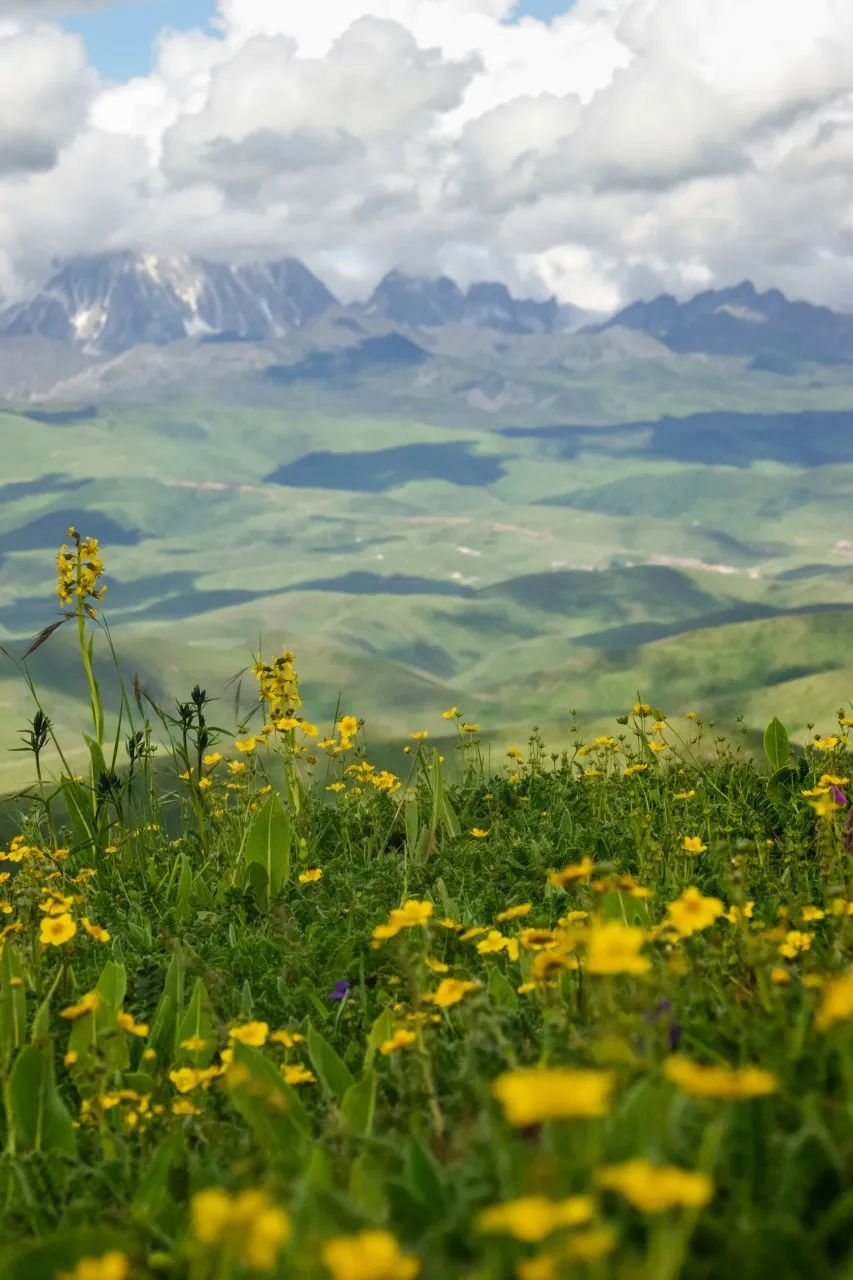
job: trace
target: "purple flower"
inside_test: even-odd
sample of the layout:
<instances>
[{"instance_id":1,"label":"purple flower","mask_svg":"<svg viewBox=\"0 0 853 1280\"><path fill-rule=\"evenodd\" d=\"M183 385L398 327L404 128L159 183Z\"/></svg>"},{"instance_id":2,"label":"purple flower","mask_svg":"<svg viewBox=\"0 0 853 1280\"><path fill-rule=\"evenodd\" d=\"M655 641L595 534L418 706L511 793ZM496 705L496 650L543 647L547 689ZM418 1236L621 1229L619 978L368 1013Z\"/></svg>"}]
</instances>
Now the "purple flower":
<instances>
[{"instance_id":1,"label":"purple flower","mask_svg":"<svg viewBox=\"0 0 853 1280\"><path fill-rule=\"evenodd\" d=\"M331 1000L344 1000L350 989L351 985L350 980L342 979L335 982L333 990L329 993L328 998Z\"/></svg>"},{"instance_id":2,"label":"purple flower","mask_svg":"<svg viewBox=\"0 0 853 1280\"><path fill-rule=\"evenodd\" d=\"M831 788L831 796L836 805L841 806L845 806L848 804L848 800L846 796L837 786L833 785Z\"/></svg>"},{"instance_id":3,"label":"purple flower","mask_svg":"<svg viewBox=\"0 0 853 1280\"><path fill-rule=\"evenodd\" d=\"M671 1052L677 1051L681 1041L681 1028L678 1023L672 1022L668 1028L669 1046Z\"/></svg>"}]
</instances>

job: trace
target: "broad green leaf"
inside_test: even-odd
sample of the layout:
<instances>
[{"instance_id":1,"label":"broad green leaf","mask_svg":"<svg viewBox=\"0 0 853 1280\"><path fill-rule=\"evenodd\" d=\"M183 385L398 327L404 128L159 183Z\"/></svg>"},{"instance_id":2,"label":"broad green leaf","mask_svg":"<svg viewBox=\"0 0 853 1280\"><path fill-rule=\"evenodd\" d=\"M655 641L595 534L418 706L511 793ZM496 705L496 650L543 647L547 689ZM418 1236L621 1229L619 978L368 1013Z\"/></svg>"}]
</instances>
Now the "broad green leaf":
<instances>
[{"instance_id":1,"label":"broad green leaf","mask_svg":"<svg viewBox=\"0 0 853 1280\"><path fill-rule=\"evenodd\" d=\"M272 791L254 816L245 834L243 846L243 858L248 867L254 864L261 866L266 874L266 882L272 895L278 891L289 873L292 830L290 821L277 794Z\"/></svg>"},{"instance_id":2,"label":"broad green leaf","mask_svg":"<svg viewBox=\"0 0 853 1280\"><path fill-rule=\"evenodd\" d=\"M173 955L168 966L163 990L152 1020L147 1045L154 1049L162 1061L169 1063L173 1062L177 1041L177 1024L184 997L184 969L178 957Z\"/></svg>"},{"instance_id":3,"label":"broad green leaf","mask_svg":"<svg viewBox=\"0 0 853 1280\"><path fill-rule=\"evenodd\" d=\"M404 818L407 844L410 856L414 855L417 845L419 830L419 816L417 799L413 797L404 803Z\"/></svg>"},{"instance_id":4,"label":"broad green leaf","mask_svg":"<svg viewBox=\"0 0 853 1280\"><path fill-rule=\"evenodd\" d=\"M84 734L84 738L89 749L92 773L92 778L96 779L102 774L107 772L106 762L103 750L96 740L90 736Z\"/></svg>"},{"instance_id":5,"label":"broad green leaf","mask_svg":"<svg viewBox=\"0 0 853 1280\"><path fill-rule=\"evenodd\" d=\"M458 838L461 833L461 825L453 807L450 802L445 793L443 793L442 798L444 824L449 838Z\"/></svg>"},{"instance_id":6,"label":"broad green leaf","mask_svg":"<svg viewBox=\"0 0 853 1280\"><path fill-rule=\"evenodd\" d=\"M0 951L0 1065L8 1065L13 1054L24 1042L27 1022L27 1000L21 961L11 942L7 941Z\"/></svg>"},{"instance_id":7,"label":"broad green leaf","mask_svg":"<svg viewBox=\"0 0 853 1280\"><path fill-rule=\"evenodd\" d=\"M295 1167L304 1167L309 1127L308 1119L295 1090L286 1084L280 1070L259 1049L236 1042L232 1067L224 1078L229 1100L250 1127L258 1144L267 1152L274 1152L278 1160L284 1158Z\"/></svg>"},{"instance_id":8,"label":"broad green leaf","mask_svg":"<svg viewBox=\"0 0 853 1280\"><path fill-rule=\"evenodd\" d=\"M82 784L71 778L63 776L60 786L74 837L74 844L78 851L88 848L97 848L97 834L92 815L92 795Z\"/></svg>"},{"instance_id":9,"label":"broad green leaf","mask_svg":"<svg viewBox=\"0 0 853 1280\"><path fill-rule=\"evenodd\" d=\"M309 1057L318 1077L324 1088L336 1098L341 1099L354 1082L354 1077L339 1055L317 1030L309 1023L307 1035L307 1045Z\"/></svg>"},{"instance_id":10,"label":"broad green leaf","mask_svg":"<svg viewBox=\"0 0 853 1280\"><path fill-rule=\"evenodd\" d=\"M178 882L175 901L174 915L176 924L180 927L189 923L192 917L191 893L193 879L189 861L184 854L181 858L182 867Z\"/></svg>"},{"instance_id":11,"label":"broad green leaf","mask_svg":"<svg viewBox=\"0 0 853 1280\"><path fill-rule=\"evenodd\" d=\"M341 1114L348 1128L358 1136L367 1137L372 1133L375 1114L377 1082L376 1072L369 1068L360 1080L351 1085L344 1094L340 1106Z\"/></svg>"},{"instance_id":12,"label":"broad green leaf","mask_svg":"<svg viewBox=\"0 0 853 1280\"><path fill-rule=\"evenodd\" d=\"M375 1020L368 1036L364 1064L365 1070L370 1067L377 1051L382 1043L391 1038L394 1028L394 1020L390 1009L385 1009Z\"/></svg>"},{"instance_id":13,"label":"broad green leaf","mask_svg":"<svg viewBox=\"0 0 853 1280\"><path fill-rule=\"evenodd\" d=\"M99 977L96 989L97 993L115 1010L121 1009L124 1002L127 984L126 973L124 966L113 961L108 961L104 966Z\"/></svg>"},{"instance_id":14,"label":"broad green leaf","mask_svg":"<svg viewBox=\"0 0 853 1280\"><path fill-rule=\"evenodd\" d=\"M765 730L764 739L764 746L765 754L772 770L777 771L785 766L789 757L789 741L787 732L779 719L775 716Z\"/></svg>"},{"instance_id":15,"label":"broad green leaf","mask_svg":"<svg viewBox=\"0 0 853 1280\"><path fill-rule=\"evenodd\" d=\"M515 1008L518 1003L518 996L513 986L499 969L493 968L490 974L488 985L488 996L497 1004L509 1008Z\"/></svg>"},{"instance_id":16,"label":"broad green leaf","mask_svg":"<svg viewBox=\"0 0 853 1280\"><path fill-rule=\"evenodd\" d=\"M785 765L773 772L768 779L767 786L768 794L772 800L778 804L785 805L789 804L800 780L798 771L793 765Z\"/></svg>"},{"instance_id":17,"label":"broad green leaf","mask_svg":"<svg viewBox=\"0 0 853 1280\"><path fill-rule=\"evenodd\" d=\"M403 1183L411 1196L422 1204L431 1208L434 1212L444 1203L445 1199L442 1182L434 1160L421 1141L412 1136L408 1142L405 1153L403 1168Z\"/></svg>"},{"instance_id":18,"label":"broad green leaf","mask_svg":"<svg viewBox=\"0 0 853 1280\"><path fill-rule=\"evenodd\" d=\"M212 1060L215 1050L214 1025L210 1010L210 999L202 979L197 979L188 1006L177 1026L175 1060L179 1065L184 1064L200 1067L207 1066ZM205 1048L193 1051L181 1047L183 1043L197 1037L205 1042Z\"/></svg>"},{"instance_id":19,"label":"broad green leaf","mask_svg":"<svg viewBox=\"0 0 853 1280\"><path fill-rule=\"evenodd\" d=\"M56 1087L53 1054L49 1048L41 1049L28 1044L20 1050L4 1089L4 1101L9 1130L9 1147L16 1155L26 1152L57 1153L72 1157L76 1154L76 1138L71 1117Z\"/></svg>"}]
</instances>

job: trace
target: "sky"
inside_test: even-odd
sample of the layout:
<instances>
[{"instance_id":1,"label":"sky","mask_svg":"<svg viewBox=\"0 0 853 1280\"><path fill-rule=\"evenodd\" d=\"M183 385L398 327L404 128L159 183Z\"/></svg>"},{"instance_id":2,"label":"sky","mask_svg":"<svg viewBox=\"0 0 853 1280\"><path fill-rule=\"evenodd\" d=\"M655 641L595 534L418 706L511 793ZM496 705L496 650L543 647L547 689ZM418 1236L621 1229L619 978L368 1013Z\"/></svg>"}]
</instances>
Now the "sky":
<instances>
[{"instance_id":1,"label":"sky","mask_svg":"<svg viewBox=\"0 0 853 1280\"><path fill-rule=\"evenodd\" d=\"M0 0L0 295L13 299L39 285L64 256L125 248L239 261L298 256L345 300L364 296L391 267L419 274L503 280L517 292L607 310L666 290L681 296L751 278L757 285L853 311L853 7L848 0L469 0L125 0Z\"/></svg>"},{"instance_id":2,"label":"sky","mask_svg":"<svg viewBox=\"0 0 853 1280\"><path fill-rule=\"evenodd\" d=\"M64 30L81 35L86 44L89 61L109 80L121 80L148 73L152 64L152 54L159 32L167 26L177 30L201 29L211 32L217 11L216 0L121 0L94 12L62 13L61 7L56 10ZM571 0L520 0L515 9L507 18L506 22L515 23L527 16L547 21L568 10Z\"/></svg>"}]
</instances>

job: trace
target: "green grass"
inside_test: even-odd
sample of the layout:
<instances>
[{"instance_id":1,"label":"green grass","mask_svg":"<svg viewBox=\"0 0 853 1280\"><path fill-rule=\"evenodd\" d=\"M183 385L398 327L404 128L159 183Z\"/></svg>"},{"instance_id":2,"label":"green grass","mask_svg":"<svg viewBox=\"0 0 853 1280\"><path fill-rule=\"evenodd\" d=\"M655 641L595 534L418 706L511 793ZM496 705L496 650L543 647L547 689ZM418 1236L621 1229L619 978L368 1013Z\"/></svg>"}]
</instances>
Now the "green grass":
<instances>
[{"instance_id":1,"label":"green grass","mask_svg":"<svg viewBox=\"0 0 853 1280\"><path fill-rule=\"evenodd\" d=\"M119 726L104 636L95 636L95 669L109 710L103 751L90 737L76 782L55 760L82 758L57 727L55 688L34 685L57 739L33 760L29 795L7 803L0 968L0 1276L14 1280L238 1280L264 1274L301 1280L508 1279L712 1280L729 1272L754 1279L853 1276L853 1026L851 826L847 808L827 788L809 797L825 773L846 780L853 765L843 726L821 721L822 742L795 749L777 720L759 760L733 706L753 674L722 691L732 704L730 733L674 705L695 642L712 683L734 663L727 642L769 673L807 639L816 661L837 662L850 615L827 614L747 624L655 642L632 655L638 673L656 680L670 712L634 707L628 672L600 739L578 724L547 738L518 730L518 759L459 715L408 726L432 734L378 746L372 718L347 732L341 715L388 711L406 689L368 676L337 710L327 713L336 652L322 629L306 662L301 711L320 731L262 730L252 672L238 712L158 670L157 697L128 687ZM646 1167L624 1193L607 1189L608 1170L634 1159L687 1171L659 1213L644 1203L657 1175ZM761 1069L756 1095L727 1101L717 1075L704 1098L683 1058L705 1067ZM795 705L764 683L762 714L807 717L808 686ZM523 1203L497 1233L484 1230L483 1211L533 1195L546 1203ZM294 686L267 686L271 724L294 705ZM76 637L68 625L55 636L68 685ZM379 1232L390 1261L369 1264L365 1231ZM541 1223L570 1197L574 1226ZM679 905L700 894L695 930ZM121 742L136 732L143 750L130 759ZM508 1077L521 1111L501 1101ZM547 1071L570 1072L550 1095Z\"/></svg>"}]
</instances>

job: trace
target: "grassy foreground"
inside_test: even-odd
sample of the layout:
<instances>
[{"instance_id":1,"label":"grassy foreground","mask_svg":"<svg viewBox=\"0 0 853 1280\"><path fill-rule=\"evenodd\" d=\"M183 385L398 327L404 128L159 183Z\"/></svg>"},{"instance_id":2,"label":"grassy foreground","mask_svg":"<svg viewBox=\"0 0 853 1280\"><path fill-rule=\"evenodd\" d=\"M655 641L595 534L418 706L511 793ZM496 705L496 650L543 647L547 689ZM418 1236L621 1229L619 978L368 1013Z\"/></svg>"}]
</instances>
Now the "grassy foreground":
<instances>
[{"instance_id":1,"label":"grassy foreground","mask_svg":"<svg viewBox=\"0 0 853 1280\"><path fill-rule=\"evenodd\" d=\"M778 719L768 727L760 766L693 714L671 724L661 710L639 702L604 736L551 752L536 734L496 772L485 769L477 728L452 707L411 732L396 773L371 765L362 720L345 707L325 737L303 712L292 654L263 661L247 676L255 704L233 720L199 688L168 709L135 686L126 690L121 721L108 737L96 676L112 647L96 611L103 567L97 545L73 533L59 560L60 600L77 635L92 712L87 773L46 777L42 762L53 738L49 706L39 707L25 736L35 775L2 865L0 891L0 1276L23 1280L227 1280L264 1275L312 1280L476 1280L584 1278L853 1277L853 903L847 710L803 752L793 753ZM456 725L459 762L441 759L428 736Z\"/></svg>"}]
</instances>

